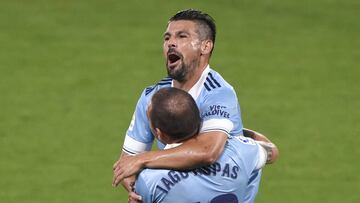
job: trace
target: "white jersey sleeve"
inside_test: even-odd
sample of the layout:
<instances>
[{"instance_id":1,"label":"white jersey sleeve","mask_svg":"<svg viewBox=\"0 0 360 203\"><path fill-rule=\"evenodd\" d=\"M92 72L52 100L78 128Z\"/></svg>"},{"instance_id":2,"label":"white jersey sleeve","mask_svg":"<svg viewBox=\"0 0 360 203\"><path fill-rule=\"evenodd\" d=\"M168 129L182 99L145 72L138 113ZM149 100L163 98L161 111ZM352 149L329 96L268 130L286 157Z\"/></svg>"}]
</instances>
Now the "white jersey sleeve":
<instances>
[{"instance_id":1,"label":"white jersey sleeve","mask_svg":"<svg viewBox=\"0 0 360 203\"><path fill-rule=\"evenodd\" d=\"M265 148L259 144L258 145L259 151L256 167L256 169L260 169L266 165L267 159L267 153Z\"/></svg>"},{"instance_id":2,"label":"white jersey sleeve","mask_svg":"<svg viewBox=\"0 0 360 203\"><path fill-rule=\"evenodd\" d=\"M152 142L153 144L154 137L151 132L149 125L148 119L146 114L148 103L149 102L144 91L141 96L137 103L135 111L133 115L132 120L126 134L123 147L123 151L129 154L136 154L151 150Z\"/></svg>"}]
</instances>

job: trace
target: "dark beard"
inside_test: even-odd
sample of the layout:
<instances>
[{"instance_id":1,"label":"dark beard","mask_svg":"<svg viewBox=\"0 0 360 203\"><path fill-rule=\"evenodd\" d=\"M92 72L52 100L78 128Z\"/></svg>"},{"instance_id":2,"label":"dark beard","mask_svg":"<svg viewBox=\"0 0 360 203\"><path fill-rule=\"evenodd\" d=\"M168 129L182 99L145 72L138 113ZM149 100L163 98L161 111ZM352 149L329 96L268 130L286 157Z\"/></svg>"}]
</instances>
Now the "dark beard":
<instances>
[{"instance_id":1,"label":"dark beard","mask_svg":"<svg viewBox=\"0 0 360 203\"><path fill-rule=\"evenodd\" d=\"M167 68L167 72L169 77L180 82L184 82L186 78L187 73L186 69L185 65L186 66L183 62L182 60L181 65L178 69L173 70L169 68Z\"/></svg>"},{"instance_id":2,"label":"dark beard","mask_svg":"<svg viewBox=\"0 0 360 203\"><path fill-rule=\"evenodd\" d=\"M181 58L181 65L178 69L174 70L172 70L169 68L167 68L167 72L169 77L175 80L176 80L181 83L185 82L187 79L189 74L193 72L194 72L196 66L197 60L192 61L190 64L185 64L183 60Z\"/></svg>"}]
</instances>

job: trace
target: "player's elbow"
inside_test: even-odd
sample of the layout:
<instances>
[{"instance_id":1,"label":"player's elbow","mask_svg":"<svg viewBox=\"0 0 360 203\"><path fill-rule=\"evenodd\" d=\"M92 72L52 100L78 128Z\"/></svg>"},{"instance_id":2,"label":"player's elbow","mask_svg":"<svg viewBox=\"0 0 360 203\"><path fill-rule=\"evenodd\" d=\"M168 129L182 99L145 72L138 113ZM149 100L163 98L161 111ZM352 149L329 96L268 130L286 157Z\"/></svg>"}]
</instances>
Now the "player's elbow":
<instances>
[{"instance_id":1,"label":"player's elbow","mask_svg":"<svg viewBox=\"0 0 360 203\"><path fill-rule=\"evenodd\" d=\"M195 140L196 142L194 146L196 146L194 151L196 151L199 156L198 157L198 162L202 165L210 165L216 162L222 153L224 149L225 144L227 140L227 135L216 131L215 132L211 132L205 133L208 135L201 135Z\"/></svg>"},{"instance_id":2,"label":"player's elbow","mask_svg":"<svg viewBox=\"0 0 360 203\"><path fill-rule=\"evenodd\" d=\"M279 156L279 150L277 146L273 144L271 151L271 156L268 160L267 163L270 164L275 163L277 160Z\"/></svg>"},{"instance_id":3,"label":"player's elbow","mask_svg":"<svg viewBox=\"0 0 360 203\"><path fill-rule=\"evenodd\" d=\"M204 159L204 163L207 165L210 165L216 162L217 158L216 156L207 156L205 160Z\"/></svg>"},{"instance_id":4,"label":"player's elbow","mask_svg":"<svg viewBox=\"0 0 360 203\"><path fill-rule=\"evenodd\" d=\"M219 150L213 149L209 148L211 149L207 149L203 150L201 158L203 166L204 165L210 165L216 162L216 161L219 157L221 153Z\"/></svg>"}]
</instances>

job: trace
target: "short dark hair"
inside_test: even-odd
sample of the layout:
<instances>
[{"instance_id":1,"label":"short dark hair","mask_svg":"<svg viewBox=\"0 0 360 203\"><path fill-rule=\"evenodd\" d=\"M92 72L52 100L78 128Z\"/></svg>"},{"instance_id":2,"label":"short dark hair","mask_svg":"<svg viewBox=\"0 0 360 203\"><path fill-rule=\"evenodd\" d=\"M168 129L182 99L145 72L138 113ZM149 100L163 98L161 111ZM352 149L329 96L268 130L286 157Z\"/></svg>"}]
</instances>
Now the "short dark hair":
<instances>
[{"instance_id":1,"label":"short dark hair","mask_svg":"<svg viewBox=\"0 0 360 203\"><path fill-rule=\"evenodd\" d=\"M204 32L206 39L208 39L212 40L215 45L216 31L216 29L215 20L209 15L208 14L198 10L190 9L186 9L188 10L184 10L180 11L170 18L169 21L186 20L194 21L199 25L200 29Z\"/></svg>"},{"instance_id":2,"label":"short dark hair","mask_svg":"<svg viewBox=\"0 0 360 203\"><path fill-rule=\"evenodd\" d=\"M201 124L201 120L199 110L194 100L191 95L184 91L180 89L168 87L160 90L154 94L151 100L151 105L152 107L149 116L153 128L159 128L162 132L167 134L170 138L174 140L179 141L183 140L198 134Z\"/></svg>"}]
</instances>

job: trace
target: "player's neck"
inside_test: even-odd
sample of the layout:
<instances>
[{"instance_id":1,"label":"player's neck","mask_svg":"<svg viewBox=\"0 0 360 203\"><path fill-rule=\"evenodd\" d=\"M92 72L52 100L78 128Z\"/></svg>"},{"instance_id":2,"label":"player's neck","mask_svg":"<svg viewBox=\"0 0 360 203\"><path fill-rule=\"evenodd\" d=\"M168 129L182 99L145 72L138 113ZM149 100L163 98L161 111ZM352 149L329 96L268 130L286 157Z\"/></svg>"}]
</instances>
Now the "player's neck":
<instances>
[{"instance_id":1,"label":"player's neck","mask_svg":"<svg viewBox=\"0 0 360 203\"><path fill-rule=\"evenodd\" d=\"M203 72L208 65L208 63L201 63L195 70L193 73L190 73L189 77L186 81L182 82L180 82L176 80L174 80L174 84L173 82L174 87L181 89L188 92L197 82L200 78Z\"/></svg>"}]
</instances>

